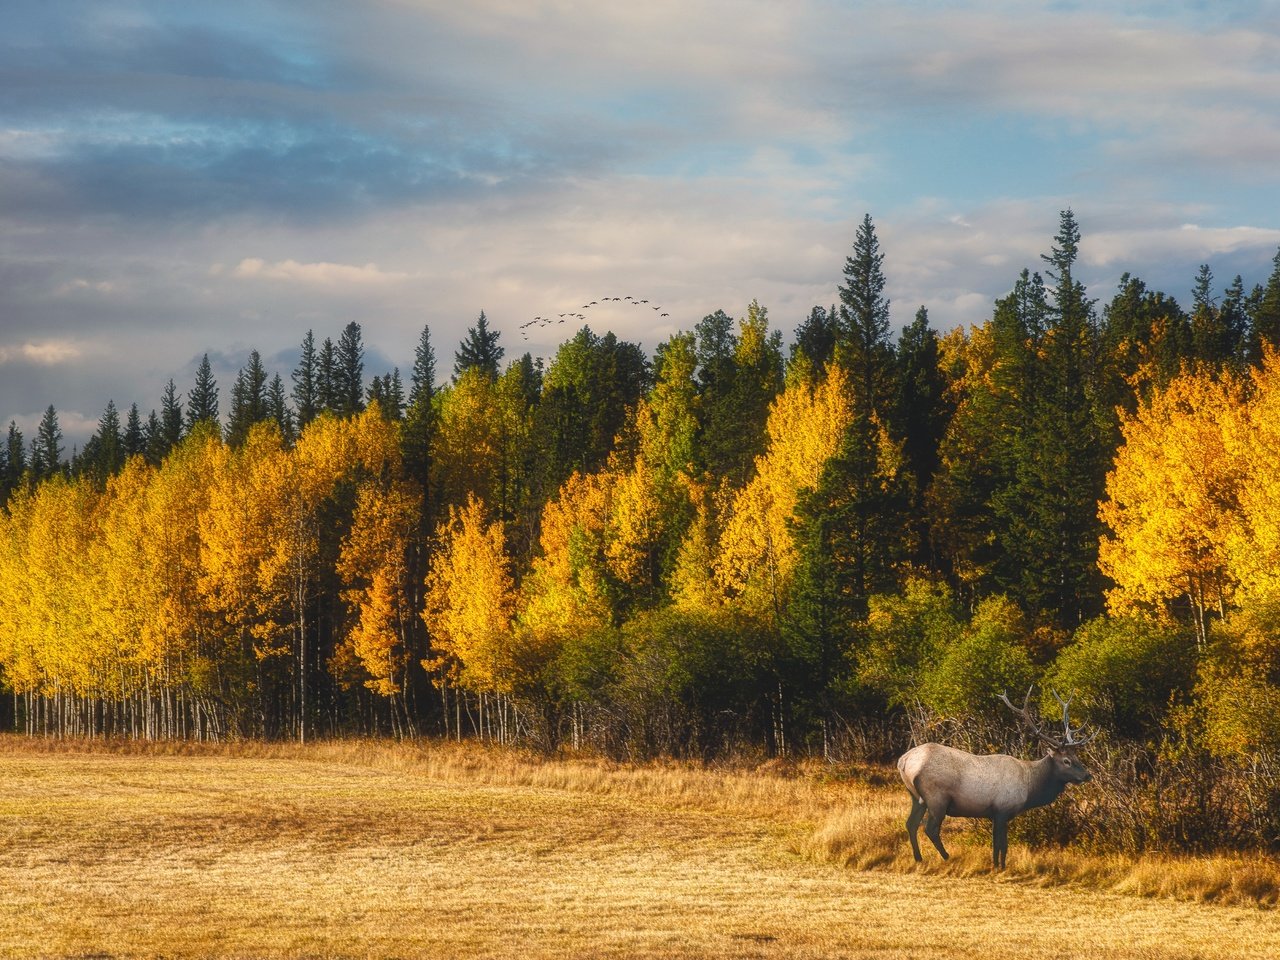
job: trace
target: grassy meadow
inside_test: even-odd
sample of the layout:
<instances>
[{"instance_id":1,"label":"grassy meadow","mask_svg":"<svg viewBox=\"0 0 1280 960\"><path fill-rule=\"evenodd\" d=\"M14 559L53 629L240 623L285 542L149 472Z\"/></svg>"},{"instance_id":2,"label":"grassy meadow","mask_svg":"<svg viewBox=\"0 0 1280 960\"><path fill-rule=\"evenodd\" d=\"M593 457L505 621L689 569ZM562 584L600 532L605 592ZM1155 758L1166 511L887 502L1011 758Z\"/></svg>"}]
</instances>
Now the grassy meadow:
<instances>
[{"instance_id":1,"label":"grassy meadow","mask_svg":"<svg viewBox=\"0 0 1280 960\"><path fill-rule=\"evenodd\" d=\"M1131 860L1011 847L1007 873L992 875L982 832L950 820L943 831L956 856L944 865L928 850L923 866L913 864L901 826L908 804L884 772L770 764L759 767L624 766L590 759L547 759L472 745L341 742L312 745L158 746L37 741L0 737L0 953L6 956L467 957L958 957L1005 958L1122 957L1272 957L1280 955L1280 922L1275 911L1280 865L1254 859Z\"/></svg>"}]
</instances>

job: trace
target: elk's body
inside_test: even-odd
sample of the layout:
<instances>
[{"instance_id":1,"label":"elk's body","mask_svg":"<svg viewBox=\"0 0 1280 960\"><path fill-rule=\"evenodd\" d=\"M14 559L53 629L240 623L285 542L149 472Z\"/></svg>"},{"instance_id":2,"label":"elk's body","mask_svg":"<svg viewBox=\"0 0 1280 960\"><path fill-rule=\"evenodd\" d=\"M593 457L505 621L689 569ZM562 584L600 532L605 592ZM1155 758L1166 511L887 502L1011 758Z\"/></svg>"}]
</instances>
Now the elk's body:
<instances>
[{"instance_id":1,"label":"elk's body","mask_svg":"<svg viewBox=\"0 0 1280 960\"><path fill-rule=\"evenodd\" d=\"M925 820L925 833L944 859L949 856L941 841L941 825L946 816L991 819L993 826L993 865L1004 868L1007 856L1007 833L1009 820L1023 811L1053 802L1069 784L1089 782L1091 776L1078 761L1077 748L1089 741L1076 741L1066 718L1067 704L1063 703L1065 740L1050 738L1029 717L1025 707L1019 712L1033 727L1034 732L1049 743L1049 752L1039 760L1027 761L1006 755L977 755L935 743L922 744L904 753L896 765L913 802L906 826L915 859L922 860L917 834L921 822Z\"/></svg>"}]
</instances>

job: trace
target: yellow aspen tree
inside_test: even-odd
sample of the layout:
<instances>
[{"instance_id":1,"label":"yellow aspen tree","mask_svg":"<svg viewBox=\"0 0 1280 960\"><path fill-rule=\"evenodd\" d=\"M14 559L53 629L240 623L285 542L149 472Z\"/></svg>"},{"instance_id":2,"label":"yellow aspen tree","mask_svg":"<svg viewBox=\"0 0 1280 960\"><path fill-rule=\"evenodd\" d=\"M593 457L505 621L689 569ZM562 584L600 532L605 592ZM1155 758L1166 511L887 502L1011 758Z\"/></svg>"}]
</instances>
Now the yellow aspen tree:
<instances>
[{"instance_id":1,"label":"yellow aspen tree","mask_svg":"<svg viewBox=\"0 0 1280 960\"><path fill-rule=\"evenodd\" d=\"M422 615L438 657L424 661L423 666L434 673L454 667L459 681L466 688L480 692L513 693L523 684L522 671L513 650L511 625L515 607L516 593L505 546L505 533L502 521L486 522L484 503L470 495L462 508L450 507L448 520L437 531L438 544L426 582L426 604Z\"/></svg>"},{"instance_id":2,"label":"yellow aspen tree","mask_svg":"<svg viewBox=\"0 0 1280 960\"><path fill-rule=\"evenodd\" d=\"M363 685L378 694L390 698L403 694L408 658L408 634L411 615L407 557L412 535L417 528L420 516L421 492L403 481L384 486L370 479L359 488L351 529L342 544L337 570L344 584L343 597L356 618L339 649L339 663L348 662L361 668Z\"/></svg>"},{"instance_id":3,"label":"yellow aspen tree","mask_svg":"<svg viewBox=\"0 0 1280 960\"><path fill-rule=\"evenodd\" d=\"M547 660L568 639L612 622L613 608L606 577L605 538L612 513L618 475L612 471L589 474L573 473L543 510L540 545L541 550L523 584L520 623L529 643Z\"/></svg>"},{"instance_id":4,"label":"yellow aspen tree","mask_svg":"<svg viewBox=\"0 0 1280 960\"><path fill-rule=\"evenodd\" d=\"M800 491L815 486L824 464L834 455L851 420L854 407L851 387L844 369L833 365L816 387L799 381L789 385L771 406L767 424L768 448L756 462L756 475L735 498L721 535L715 573L723 591L751 612L771 617L789 588L798 558L790 532Z\"/></svg>"},{"instance_id":5,"label":"yellow aspen tree","mask_svg":"<svg viewBox=\"0 0 1280 960\"><path fill-rule=\"evenodd\" d=\"M1239 466L1239 483L1236 498L1239 508L1239 523L1228 532L1226 565L1231 578L1239 584L1240 601L1267 604L1280 603L1280 353L1272 345L1264 343L1262 363L1252 371L1252 389L1244 416L1229 418L1223 423L1228 453Z\"/></svg>"},{"instance_id":6,"label":"yellow aspen tree","mask_svg":"<svg viewBox=\"0 0 1280 960\"><path fill-rule=\"evenodd\" d=\"M442 506L461 506L472 493L488 504L498 504L502 498L504 454L512 428L503 415L497 386L482 369L473 367L463 371L454 383L442 389L437 395L436 431L432 451L432 488Z\"/></svg>"},{"instance_id":7,"label":"yellow aspen tree","mask_svg":"<svg viewBox=\"0 0 1280 960\"><path fill-rule=\"evenodd\" d=\"M1225 438L1245 409L1241 384L1227 373L1215 378L1204 372L1185 372L1140 402L1133 416L1121 419L1123 442L1107 480L1107 499L1100 504L1100 517L1111 532L1101 538L1099 568L1117 584L1108 594L1108 605L1115 614L1140 609L1171 616L1175 603L1188 605L1201 645L1206 638L1206 612L1215 609L1222 615L1236 585L1229 569L1228 546L1238 517L1242 475L1239 459L1229 450Z\"/></svg>"}]
</instances>

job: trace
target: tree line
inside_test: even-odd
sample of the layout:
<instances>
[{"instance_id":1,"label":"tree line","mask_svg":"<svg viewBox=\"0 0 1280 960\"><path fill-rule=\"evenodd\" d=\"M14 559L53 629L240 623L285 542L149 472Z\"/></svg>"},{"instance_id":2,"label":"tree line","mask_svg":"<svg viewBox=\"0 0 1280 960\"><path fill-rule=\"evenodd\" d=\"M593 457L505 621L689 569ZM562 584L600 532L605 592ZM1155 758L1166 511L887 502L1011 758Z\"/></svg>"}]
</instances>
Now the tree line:
<instances>
[{"instance_id":1,"label":"tree line","mask_svg":"<svg viewBox=\"0 0 1280 960\"><path fill-rule=\"evenodd\" d=\"M1082 236L1067 210L1037 270L1024 269L984 323L939 334L924 307L894 336L879 240L869 215L859 224L834 305L814 307L785 342L756 301L740 320L718 310L654 350L582 327L546 363L527 354L510 362L483 312L456 349L451 376L440 382L429 328L423 329L406 389L398 369L366 379L359 324L319 344L309 330L288 390L253 351L231 387L225 411L206 355L184 399L170 380L157 412L107 406L94 437L68 460L52 406L29 445L13 423L0 460L0 664L12 723L26 731L214 738L432 732L586 746L617 755L718 754L748 744L776 753L833 752L876 729L992 715L995 694L1040 682L1079 691L1075 710L1117 736L1178 744L1245 764L1280 746L1276 476L1280 474L1280 251L1267 281L1249 290L1238 276L1219 293L1208 265L1197 275L1190 307L1128 275L1101 308L1075 276Z\"/></svg>"}]
</instances>

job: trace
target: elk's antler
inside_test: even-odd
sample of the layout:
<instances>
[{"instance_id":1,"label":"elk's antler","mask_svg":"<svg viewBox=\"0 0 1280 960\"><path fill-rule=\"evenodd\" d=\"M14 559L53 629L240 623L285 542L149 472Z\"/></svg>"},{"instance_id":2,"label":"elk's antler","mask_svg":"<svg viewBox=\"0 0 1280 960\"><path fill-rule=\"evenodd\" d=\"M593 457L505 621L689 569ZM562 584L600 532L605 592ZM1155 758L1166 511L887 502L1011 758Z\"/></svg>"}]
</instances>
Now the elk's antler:
<instances>
[{"instance_id":1,"label":"elk's antler","mask_svg":"<svg viewBox=\"0 0 1280 960\"><path fill-rule=\"evenodd\" d=\"M1050 690L1054 697L1062 707L1062 718L1064 734L1063 746L1082 746L1088 744L1099 735L1097 731L1083 739L1076 739L1085 730L1082 726L1074 729L1069 724L1069 706L1073 698L1069 697L1065 700L1054 690Z\"/></svg>"},{"instance_id":2,"label":"elk's antler","mask_svg":"<svg viewBox=\"0 0 1280 960\"><path fill-rule=\"evenodd\" d=\"M1030 712L1030 704L1031 696L1034 686L1028 687L1023 706L1020 708L1010 701L1007 695L1007 691L1001 693L998 698L1003 701L1010 710L1020 717L1026 727L1030 730L1032 734L1055 748L1061 745L1057 739L1045 731L1042 723L1037 721Z\"/></svg>"}]
</instances>

